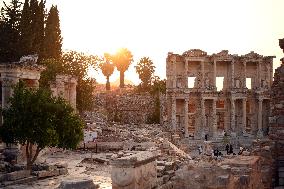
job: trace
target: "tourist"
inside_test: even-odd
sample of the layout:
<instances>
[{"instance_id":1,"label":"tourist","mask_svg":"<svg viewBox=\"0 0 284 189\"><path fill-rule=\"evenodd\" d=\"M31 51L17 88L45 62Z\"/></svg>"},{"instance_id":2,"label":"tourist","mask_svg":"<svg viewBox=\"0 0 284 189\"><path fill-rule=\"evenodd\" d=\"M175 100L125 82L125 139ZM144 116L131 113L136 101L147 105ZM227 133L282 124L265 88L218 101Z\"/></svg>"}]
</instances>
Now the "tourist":
<instances>
[{"instance_id":1,"label":"tourist","mask_svg":"<svg viewBox=\"0 0 284 189\"><path fill-rule=\"evenodd\" d=\"M203 151L203 150L201 146L198 147L199 155L201 155Z\"/></svg>"},{"instance_id":2,"label":"tourist","mask_svg":"<svg viewBox=\"0 0 284 189\"><path fill-rule=\"evenodd\" d=\"M226 144L225 150L226 148L227 155L229 155L229 144Z\"/></svg>"},{"instance_id":3,"label":"tourist","mask_svg":"<svg viewBox=\"0 0 284 189\"><path fill-rule=\"evenodd\" d=\"M208 139L208 134L205 134L205 141L209 140Z\"/></svg>"},{"instance_id":4,"label":"tourist","mask_svg":"<svg viewBox=\"0 0 284 189\"><path fill-rule=\"evenodd\" d=\"M230 144L229 149L229 154L233 154L233 148L232 144Z\"/></svg>"},{"instance_id":5,"label":"tourist","mask_svg":"<svg viewBox=\"0 0 284 189\"><path fill-rule=\"evenodd\" d=\"M240 146L240 151L239 149L238 155L242 155L242 154L244 150L242 146Z\"/></svg>"}]
</instances>

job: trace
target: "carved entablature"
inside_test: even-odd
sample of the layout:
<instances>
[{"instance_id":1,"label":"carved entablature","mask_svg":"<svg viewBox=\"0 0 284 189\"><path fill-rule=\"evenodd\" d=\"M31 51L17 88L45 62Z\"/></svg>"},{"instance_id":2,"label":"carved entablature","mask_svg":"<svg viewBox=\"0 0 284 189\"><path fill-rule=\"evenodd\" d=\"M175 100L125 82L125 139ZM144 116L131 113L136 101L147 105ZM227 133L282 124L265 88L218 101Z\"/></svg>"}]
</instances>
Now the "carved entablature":
<instances>
[{"instance_id":1,"label":"carved entablature","mask_svg":"<svg viewBox=\"0 0 284 189\"><path fill-rule=\"evenodd\" d=\"M203 57L207 56L207 53L206 52L199 49L192 49L187 51L186 51L181 55L184 57Z\"/></svg>"},{"instance_id":2,"label":"carved entablature","mask_svg":"<svg viewBox=\"0 0 284 189\"><path fill-rule=\"evenodd\" d=\"M247 61L254 60L258 60L263 59L263 56L258 54L253 51L251 51L251 52L247 54L242 56L242 58L246 59Z\"/></svg>"},{"instance_id":3,"label":"carved entablature","mask_svg":"<svg viewBox=\"0 0 284 189\"><path fill-rule=\"evenodd\" d=\"M178 62L183 61L183 57L182 56L177 54L173 54L172 52L169 52L167 58L168 59L165 61L169 62Z\"/></svg>"},{"instance_id":4,"label":"carved entablature","mask_svg":"<svg viewBox=\"0 0 284 189\"><path fill-rule=\"evenodd\" d=\"M213 57L220 60L232 60L234 58L233 55L229 54L228 50L222 50L222 51L216 54L213 54L212 57Z\"/></svg>"}]
</instances>

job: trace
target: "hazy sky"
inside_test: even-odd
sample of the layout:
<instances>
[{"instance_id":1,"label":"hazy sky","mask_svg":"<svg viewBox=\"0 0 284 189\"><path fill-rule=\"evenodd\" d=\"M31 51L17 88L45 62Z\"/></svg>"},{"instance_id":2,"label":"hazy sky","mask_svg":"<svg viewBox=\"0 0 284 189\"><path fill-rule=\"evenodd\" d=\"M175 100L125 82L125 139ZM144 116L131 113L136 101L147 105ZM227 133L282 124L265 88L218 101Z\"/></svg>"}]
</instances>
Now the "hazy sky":
<instances>
[{"instance_id":1,"label":"hazy sky","mask_svg":"<svg viewBox=\"0 0 284 189\"><path fill-rule=\"evenodd\" d=\"M138 84L139 80L135 72L133 67L140 58L144 56L149 56L155 64L156 68L156 74L165 79L166 57L168 52L181 53L187 50L195 48L199 48L211 54L226 49L232 54L244 54L254 51L263 55L274 55L278 56L274 60L274 68L280 65L279 60L283 55L281 50L278 45L278 38L284 38L284 0L79 0L46 0L49 7L51 3L57 4L60 12L62 34L63 36L63 48L98 54L105 52L113 52L120 47L125 47L132 51L135 60L130 70L126 74L126 78L134 81ZM118 74L111 77L111 81L117 79ZM96 78L100 81L105 81L105 78Z\"/></svg>"}]
</instances>

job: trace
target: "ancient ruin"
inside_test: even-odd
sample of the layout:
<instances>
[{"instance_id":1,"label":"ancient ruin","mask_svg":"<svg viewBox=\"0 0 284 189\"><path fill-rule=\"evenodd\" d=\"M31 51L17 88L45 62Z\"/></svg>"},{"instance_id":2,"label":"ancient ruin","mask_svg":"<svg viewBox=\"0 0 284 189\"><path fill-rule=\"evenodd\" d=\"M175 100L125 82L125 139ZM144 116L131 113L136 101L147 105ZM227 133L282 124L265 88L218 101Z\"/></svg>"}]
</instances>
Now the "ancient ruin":
<instances>
[{"instance_id":1,"label":"ancient ruin","mask_svg":"<svg viewBox=\"0 0 284 189\"><path fill-rule=\"evenodd\" d=\"M22 57L19 62L5 63L1 63L0 65L1 83L0 89L1 89L0 95L1 94L2 103L1 104L3 108L7 105L9 97L12 95L12 91L13 91L12 87L21 80L25 82L28 87L33 87L37 88L39 85L40 73L45 69L44 66L38 65L36 64L37 58L37 56L32 55L34 56L30 56Z\"/></svg>"},{"instance_id":2,"label":"ancient ruin","mask_svg":"<svg viewBox=\"0 0 284 189\"><path fill-rule=\"evenodd\" d=\"M21 58L19 62L4 63L0 63L0 72L1 76L0 87L1 91L0 94L1 104L3 108L7 105L9 97L13 94L13 86L20 81L24 81L27 86L33 88L39 88L39 81L42 71L45 70L45 67L37 64L37 55L29 55ZM50 88L54 96L60 96L64 98L68 102L72 105L72 106L76 111L76 92L77 78L67 75L57 75L55 81L50 84Z\"/></svg>"},{"instance_id":3,"label":"ancient ruin","mask_svg":"<svg viewBox=\"0 0 284 189\"><path fill-rule=\"evenodd\" d=\"M168 123L176 133L184 133L185 138L191 136L197 139L203 138L206 136L217 138L224 135L224 131L232 136L249 136L249 135L261 137L268 134L268 120L270 109L270 98L269 93L273 79L273 60L274 56L263 56L258 54L253 51L245 55L231 55L228 51L224 50L216 54L209 55L203 51L198 49L194 49L185 52L181 55L169 52L166 62L167 90Z\"/></svg>"},{"instance_id":4,"label":"ancient ruin","mask_svg":"<svg viewBox=\"0 0 284 189\"><path fill-rule=\"evenodd\" d=\"M68 75L57 75L55 81L50 84L50 86L53 96L57 97L59 96L63 98L68 102L70 103L72 107L76 110L76 92L77 80L75 77Z\"/></svg>"}]
</instances>

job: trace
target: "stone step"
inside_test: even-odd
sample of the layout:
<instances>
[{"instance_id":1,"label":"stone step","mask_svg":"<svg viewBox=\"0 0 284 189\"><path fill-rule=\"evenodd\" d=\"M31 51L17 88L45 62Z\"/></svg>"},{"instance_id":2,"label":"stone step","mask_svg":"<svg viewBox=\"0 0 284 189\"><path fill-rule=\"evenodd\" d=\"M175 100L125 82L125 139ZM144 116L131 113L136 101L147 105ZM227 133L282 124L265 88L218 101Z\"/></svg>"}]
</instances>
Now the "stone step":
<instances>
[{"instance_id":1,"label":"stone step","mask_svg":"<svg viewBox=\"0 0 284 189\"><path fill-rule=\"evenodd\" d=\"M277 163L278 167L284 167L284 161L278 161Z\"/></svg>"},{"instance_id":2,"label":"stone step","mask_svg":"<svg viewBox=\"0 0 284 189\"><path fill-rule=\"evenodd\" d=\"M21 179L13 181L6 181L2 183L2 186L6 186L4 187L11 185L19 184L23 184L35 181L37 180L37 177L35 176L32 176L28 177Z\"/></svg>"}]
</instances>

